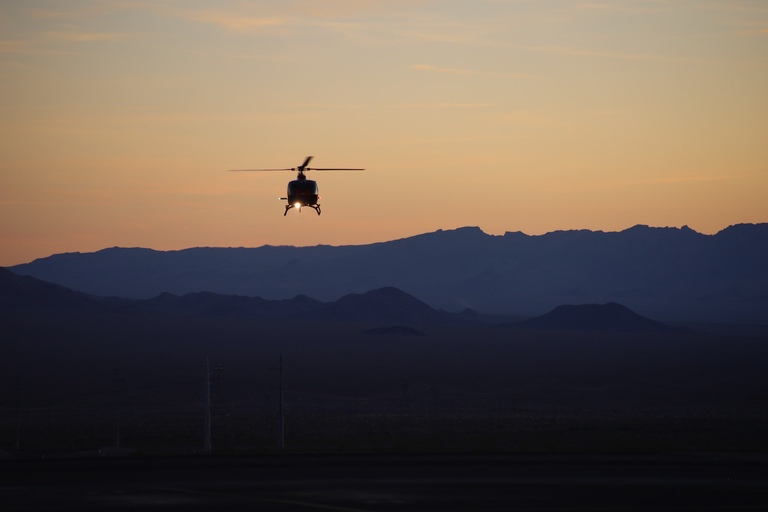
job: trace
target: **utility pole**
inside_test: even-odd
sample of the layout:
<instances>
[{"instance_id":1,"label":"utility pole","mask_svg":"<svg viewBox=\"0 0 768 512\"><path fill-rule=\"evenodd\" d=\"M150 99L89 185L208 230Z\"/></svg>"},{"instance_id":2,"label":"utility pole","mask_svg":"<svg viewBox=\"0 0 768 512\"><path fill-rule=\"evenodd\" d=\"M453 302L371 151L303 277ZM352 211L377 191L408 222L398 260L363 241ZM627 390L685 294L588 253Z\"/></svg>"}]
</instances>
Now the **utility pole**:
<instances>
[{"instance_id":1,"label":"utility pole","mask_svg":"<svg viewBox=\"0 0 768 512\"><path fill-rule=\"evenodd\" d=\"M211 385L210 366L208 357L206 357L206 381L205 404L205 428L204 449L205 453L210 453L212 448L211 443Z\"/></svg>"},{"instance_id":2,"label":"utility pole","mask_svg":"<svg viewBox=\"0 0 768 512\"><path fill-rule=\"evenodd\" d=\"M120 382L119 373L119 369L116 369L115 372L115 447L120 449L121 443L121 411L119 383Z\"/></svg>"},{"instance_id":3,"label":"utility pole","mask_svg":"<svg viewBox=\"0 0 768 512\"><path fill-rule=\"evenodd\" d=\"M20 388L18 382L15 387L16 395L16 416L15 449L20 450L21 442L20 444L21 430L21 407Z\"/></svg>"},{"instance_id":4,"label":"utility pole","mask_svg":"<svg viewBox=\"0 0 768 512\"><path fill-rule=\"evenodd\" d=\"M278 366L279 374L279 428L278 449L283 450L285 446L284 427L284 402L283 379L283 358L281 354L279 357L279 368Z\"/></svg>"}]
</instances>

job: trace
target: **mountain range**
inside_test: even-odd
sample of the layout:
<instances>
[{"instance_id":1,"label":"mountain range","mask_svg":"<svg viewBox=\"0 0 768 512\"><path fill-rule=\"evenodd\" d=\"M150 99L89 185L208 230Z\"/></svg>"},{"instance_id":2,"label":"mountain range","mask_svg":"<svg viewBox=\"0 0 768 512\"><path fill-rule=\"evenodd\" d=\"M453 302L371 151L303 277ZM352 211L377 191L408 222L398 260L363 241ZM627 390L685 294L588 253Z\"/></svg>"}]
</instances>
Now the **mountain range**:
<instances>
[{"instance_id":1,"label":"mountain range","mask_svg":"<svg viewBox=\"0 0 768 512\"><path fill-rule=\"evenodd\" d=\"M455 312L468 308L484 313L538 316L560 305L620 303L643 315L666 321L768 323L768 224L738 224L708 236L687 228L657 228L639 225L620 232L579 230L554 232L536 236L510 231L501 236L487 235L475 226L434 232L393 241L353 246L226 248L195 248L173 251L115 247L92 253L63 253L9 268L18 274L31 276L94 295L162 301L163 292L181 296L194 293L264 297L270 300L337 301L338 311L355 307L355 300L342 297L392 287L422 300L432 308Z\"/></svg>"}]
</instances>

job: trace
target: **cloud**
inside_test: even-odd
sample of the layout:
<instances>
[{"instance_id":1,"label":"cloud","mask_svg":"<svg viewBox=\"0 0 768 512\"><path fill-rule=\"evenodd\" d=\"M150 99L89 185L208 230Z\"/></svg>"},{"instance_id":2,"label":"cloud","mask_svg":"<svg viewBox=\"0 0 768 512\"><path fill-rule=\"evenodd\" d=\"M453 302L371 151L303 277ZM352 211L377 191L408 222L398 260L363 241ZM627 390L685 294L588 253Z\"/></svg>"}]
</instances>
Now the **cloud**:
<instances>
[{"instance_id":1,"label":"cloud","mask_svg":"<svg viewBox=\"0 0 768 512\"><path fill-rule=\"evenodd\" d=\"M469 70L456 69L448 68L440 68L430 65L413 65L410 69L426 71L431 71L443 73L460 74L478 74L478 72Z\"/></svg>"},{"instance_id":2,"label":"cloud","mask_svg":"<svg viewBox=\"0 0 768 512\"><path fill-rule=\"evenodd\" d=\"M358 22L316 20L311 18L298 18L294 12L284 16L258 17L231 12L209 11L199 11L183 12L179 11L175 16L198 23L213 24L228 31L237 32L253 32L269 30L282 29L285 35L290 28L305 28L316 27L346 32L350 34L368 35L371 25Z\"/></svg>"},{"instance_id":3,"label":"cloud","mask_svg":"<svg viewBox=\"0 0 768 512\"><path fill-rule=\"evenodd\" d=\"M0 53L25 53L30 51L30 43L26 41L0 41Z\"/></svg>"},{"instance_id":4,"label":"cloud","mask_svg":"<svg viewBox=\"0 0 768 512\"><path fill-rule=\"evenodd\" d=\"M747 30L742 32L743 35L763 35L768 34L768 28L763 28L765 29Z\"/></svg>"},{"instance_id":5,"label":"cloud","mask_svg":"<svg viewBox=\"0 0 768 512\"><path fill-rule=\"evenodd\" d=\"M530 126L536 126L541 127L553 125L553 120L548 116L527 111L518 111L506 113L500 116L500 121L506 124Z\"/></svg>"},{"instance_id":6,"label":"cloud","mask_svg":"<svg viewBox=\"0 0 768 512\"><path fill-rule=\"evenodd\" d=\"M48 38L56 40L71 42L108 41L121 39L130 35L131 34L119 33L110 33L76 32L46 32L45 34Z\"/></svg>"},{"instance_id":7,"label":"cloud","mask_svg":"<svg viewBox=\"0 0 768 512\"><path fill-rule=\"evenodd\" d=\"M393 108L480 108L497 106L493 103L417 103L415 104L405 104L393 105Z\"/></svg>"},{"instance_id":8,"label":"cloud","mask_svg":"<svg viewBox=\"0 0 768 512\"><path fill-rule=\"evenodd\" d=\"M632 13L657 12L662 9L668 9L672 7L664 0L659 1L653 0L641 0L632 2L594 3L583 3L577 7L581 10L601 10L621 12Z\"/></svg>"},{"instance_id":9,"label":"cloud","mask_svg":"<svg viewBox=\"0 0 768 512\"><path fill-rule=\"evenodd\" d=\"M402 109L424 109L447 108L480 108L497 106L493 103L423 103L401 104L372 104L368 105L362 104L339 104L317 103L297 103L295 104L283 104L282 106L290 108L309 109L329 109L352 110L379 110Z\"/></svg>"},{"instance_id":10,"label":"cloud","mask_svg":"<svg viewBox=\"0 0 768 512\"><path fill-rule=\"evenodd\" d=\"M287 24L283 20L272 18L253 17L243 16L231 13L210 11L194 11L184 15L185 18L193 21L217 25L228 30L237 31L246 31L268 27L274 27Z\"/></svg>"},{"instance_id":11,"label":"cloud","mask_svg":"<svg viewBox=\"0 0 768 512\"><path fill-rule=\"evenodd\" d=\"M89 17L131 10L144 12L156 16L174 18L197 22L217 25L225 29L235 31L245 31L284 24L284 22L276 18L268 17L257 17L235 12L219 11L194 10L176 1L159 1L152 2L124 0L103 0L87 8L66 10L40 9L31 10L30 15L37 18L48 19L73 19Z\"/></svg>"},{"instance_id":12,"label":"cloud","mask_svg":"<svg viewBox=\"0 0 768 512\"><path fill-rule=\"evenodd\" d=\"M612 183L612 186L617 187L621 187L641 185L668 184L674 183L697 182L720 181L734 178L736 176L723 175L721 176L697 176L681 177L655 178L647 179L616 182Z\"/></svg>"},{"instance_id":13,"label":"cloud","mask_svg":"<svg viewBox=\"0 0 768 512\"><path fill-rule=\"evenodd\" d=\"M577 56L603 58L622 60L656 62L712 62L699 59L683 58L649 54L627 54L611 52L605 52L586 50L576 48L559 46L540 46L518 45L507 45L510 47L523 50L569 56Z\"/></svg>"},{"instance_id":14,"label":"cloud","mask_svg":"<svg viewBox=\"0 0 768 512\"><path fill-rule=\"evenodd\" d=\"M757 15L768 15L768 8L760 1L748 3L732 1L726 2L700 2L695 4L694 8L702 10L705 10L717 12L727 12L741 14L745 14L750 16Z\"/></svg>"},{"instance_id":15,"label":"cloud","mask_svg":"<svg viewBox=\"0 0 768 512\"><path fill-rule=\"evenodd\" d=\"M463 75L491 76L498 77L530 78L540 78L534 75L507 73L489 72L472 70L449 68L441 68L426 64L420 64L418 65L413 65L409 68L418 71L423 71L443 73Z\"/></svg>"},{"instance_id":16,"label":"cloud","mask_svg":"<svg viewBox=\"0 0 768 512\"><path fill-rule=\"evenodd\" d=\"M693 176L691 177L683 177L661 178L628 182L628 184L636 184L659 183L675 183L680 182L703 181L715 181L733 178L730 176Z\"/></svg>"},{"instance_id":17,"label":"cloud","mask_svg":"<svg viewBox=\"0 0 768 512\"><path fill-rule=\"evenodd\" d=\"M33 18L47 19L74 19L81 18L105 12L105 8L97 8L95 7L90 9L82 9L80 10L76 9L64 11L58 11L50 9L33 9L28 12Z\"/></svg>"},{"instance_id":18,"label":"cloud","mask_svg":"<svg viewBox=\"0 0 768 512\"><path fill-rule=\"evenodd\" d=\"M699 59L684 58L650 54L631 54L588 50L566 46L544 45L528 45L490 41L480 37L465 36L461 37L448 36L444 39L433 37L427 37L422 34L418 37L423 40L427 39L431 41L454 43L485 47L505 48L557 55L583 57L603 58L633 61L660 62L711 62ZM499 73L447 68L440 68L430 65L423 64L410 67L417 70L462 74L471 74L491 76L508 76L524 78L541 78L540 76L523 74Z\"/></svg>"}]
</instances>

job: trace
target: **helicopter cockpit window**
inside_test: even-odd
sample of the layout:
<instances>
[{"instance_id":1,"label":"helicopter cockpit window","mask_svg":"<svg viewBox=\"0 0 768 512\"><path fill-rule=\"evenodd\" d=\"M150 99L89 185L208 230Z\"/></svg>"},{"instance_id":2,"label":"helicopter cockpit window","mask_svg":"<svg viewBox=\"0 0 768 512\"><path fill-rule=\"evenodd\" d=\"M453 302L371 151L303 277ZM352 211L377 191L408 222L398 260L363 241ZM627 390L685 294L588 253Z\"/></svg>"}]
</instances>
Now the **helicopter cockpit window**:
<instances>
[{"instance_id":1,"label":"helicopter cockpit window","mask_svg":"<svg viewBox=\"0 0 768 512\"><path fill-rule=\"evenodd\" d=\"M318 187L316 181L307 180L301 181L295 180L297 181L291 181L288 186L288 191L289 195L299 193L300 191L305 193L317 195L318 191Z\"/></svg>"}]
</instances>

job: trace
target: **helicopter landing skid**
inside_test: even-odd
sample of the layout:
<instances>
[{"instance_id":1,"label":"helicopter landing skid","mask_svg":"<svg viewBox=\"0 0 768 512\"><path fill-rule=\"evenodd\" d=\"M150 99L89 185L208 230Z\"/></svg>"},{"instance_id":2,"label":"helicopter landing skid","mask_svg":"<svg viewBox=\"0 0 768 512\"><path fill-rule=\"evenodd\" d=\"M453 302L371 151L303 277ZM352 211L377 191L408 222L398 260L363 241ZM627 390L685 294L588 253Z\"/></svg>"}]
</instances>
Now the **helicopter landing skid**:
<instances>
[{"instance_id":1,"label":"helicopter landing skid","mask_svg":"<svg viewBox=\"0 0 768 512\"><path fill-rule=\"evenodd\" d=\"M318 205L305 205L308 207L312 208L317 212L318 216L321 214L321 211L319 203ZM288 211L296 206L289 204L285 206L285 209L284 216L286 216ZM301 207L298 207L299 211L301 211Z\"/></svg>"}]
</instances>

